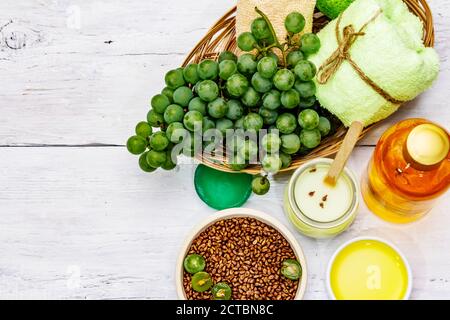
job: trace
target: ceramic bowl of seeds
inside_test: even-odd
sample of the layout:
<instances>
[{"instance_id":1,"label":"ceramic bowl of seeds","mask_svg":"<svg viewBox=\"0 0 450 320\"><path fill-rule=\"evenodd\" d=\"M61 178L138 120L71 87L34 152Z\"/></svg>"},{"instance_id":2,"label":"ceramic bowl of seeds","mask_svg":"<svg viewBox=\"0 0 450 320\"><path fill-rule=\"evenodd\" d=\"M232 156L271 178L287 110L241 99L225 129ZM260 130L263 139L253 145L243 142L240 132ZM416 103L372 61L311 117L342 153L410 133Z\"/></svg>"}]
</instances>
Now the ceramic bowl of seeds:
<instances>
[{"instance_id":1,"label":"ceramic bowl of seeds","mask_svg":"<svg viewBox=\"0 0 450 320\"><path fill-rule=\"evenodd\" d=\"M290 231L281 223L269 215L255 210L242 208L237 208L221 211L209 217L191 231L181 250L177 264L176 277L177 292L180 299L187 300L298 300L303 298L306 289L307 275L306 262L302 249Z\"/></svg>"}]
</instances>

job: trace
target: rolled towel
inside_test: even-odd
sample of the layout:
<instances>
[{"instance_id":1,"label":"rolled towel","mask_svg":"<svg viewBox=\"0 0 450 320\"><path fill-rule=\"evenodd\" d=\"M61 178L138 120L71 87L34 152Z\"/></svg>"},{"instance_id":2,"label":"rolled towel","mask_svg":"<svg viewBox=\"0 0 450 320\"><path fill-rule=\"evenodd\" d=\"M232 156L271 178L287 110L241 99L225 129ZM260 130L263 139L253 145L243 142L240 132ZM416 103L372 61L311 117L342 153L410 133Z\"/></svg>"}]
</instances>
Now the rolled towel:
<instances>
[{"instance_id":1,"label":"rolled towel","mask_svg":"<svg viewBox=\"0 0 450 320\"><path fill-rule=\"evenodd\" d=\"M355 32L362 31L363 34L356 36L348 51L352 61L368 79L381 89L385 94L381 94L368 83L348 60L344 60L325 83L317 79L322 79L324 75L319 73L316 79L317 91L316 95L321 105L335 115L348 127L356 120L362 122L366 126L386 118L398 109L400 103L411 100L430 87L439 74L439 58L434 49L425 47L422 40L423 32L423 26L419 18L410 12L404 2L400 0L355 0L339 19L334 20L318 33L322 46L319 52L308 58L318 67L323 67L339 46L336 34L336 27L338 23L339 34L343 37L345 26L352 26Z\"/></svg>"}]
</instances>

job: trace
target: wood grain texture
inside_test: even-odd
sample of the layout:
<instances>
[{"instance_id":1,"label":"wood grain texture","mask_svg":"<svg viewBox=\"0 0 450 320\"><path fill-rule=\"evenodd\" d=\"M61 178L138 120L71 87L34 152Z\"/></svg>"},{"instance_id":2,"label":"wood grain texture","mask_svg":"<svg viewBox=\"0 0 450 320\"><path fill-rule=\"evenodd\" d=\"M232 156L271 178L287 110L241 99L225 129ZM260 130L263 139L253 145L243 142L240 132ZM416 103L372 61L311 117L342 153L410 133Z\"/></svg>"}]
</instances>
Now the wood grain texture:
<instances>
[{"instance_id":1,"label":"wood grain texture","mask_svg":"<svg viewBox=\"0 0 450 320\"><path fill-rule=\"evenodd\" d=\"M194 165L185 164L174 172L158 171L150 175L140 172L136 160L122 146L137 122L145 117L150 97L161 89L165 72L181 63L184 56L206 31L234 2L223 0L197 0L195 7L188 1L136 0L121 1L55 0L2 0L0 7L0 298L122 299L127 298L163 299L176 298L174 281L175 263L179 248L192 226L214 212L199 200L193 188ZM378 219L362 204L359 216L349 231L333 240L315 241L297 234L297 239L304 249L310 273L306 299L326 298L324 278L326 265L332 253L344 241L357 235L375 235L387 238L404 250L412 265L415 278L413 294L414 299L450 298L450 254L448 250L450 217L447 210L450 200L447 194L425 220L406 226L391 225ZM432 0L430 4L435 14L437 47L442 63L441 77L432 89L405 107L363 141L362 145L373 145L386 126L405 117L421 116L449 126L450 112L448 106L450 75L449 49L450 25L450 2L442 0ZM282 195L289 175L277 176L269 195L262 197L252 197L246 206L268 212L290 227L282 211ZM367 163L373 148L359 146L348 163L359 175Z\"/></svg>"},{"instance_id":2,"label":"wood grain texture","mask_svg":"<svg viewBox=\"0 0 450 320\"><path fill-rule=\"evenodd\" d=\"M60 298L117 299L128 298L175 299L175 262L184 239L192 227L214 211L203 204L196 195L193 186L194 165L184 164L175 172L158 171L152 174L141 173L132 157L121 147L85 148L73 147L45 148L30 147L26 148L2 148L0 160L0 206L1 210L0 239L0 298ZM413 298L450 298L449 276L448 229L450 218L445 209L449 204L448 197L422 221L406 226L392 225L378 219L362 205L358 218L349 231L333 240L318 241L309 239L295 232L283 214L282 198L288 175L277 177L269 194L263 197L252 196L245 206L267 212L282 221L293 231L304 250L310 275L306 298L311 299L326 298L324 278L326 265L334 250L345 240L360 235L375 235L391 240L404 250L411 263L415 276ZM358 147L348 164L360 175L373 148Z\"/></svg>"},{"instance_id":3,"label":"wood grain texture","mask_svg":"<svg viewBox=\"0 0 450 320\"><path fill-rule=\"evenodd\" d=\"M346 134L342 144L335 156L327 175L324 181L332 186L335 186L338 179L345 167L347 162L353 151L364 128L364 124L358 121L354 121L349 128Z\"/></svg>"},{"instance_id":4,"label":"wood grain texture","mask_svg":"<svg viewBox=\"0 0 450 320\"><path fill-rule=\"evenodd\" d=\"M59 144L123 144L132 131L134 124L145 118L151 97L162 89L164 72L180 65L184 57L207 30L234 2L223 0L218 1L198 0L193 7L189 1L138 0L118 1L59 0L23 0L19 2L11 0L3 0L0 4L0 26L7 25L1 30L0 43L0 102L3 113L0 131L0 145ZM439 80L431 89L413 102L409 103L360 143L374 145L381 132L389 125L405 117L425 117L442 123L450 119L450 109L446 106L449 95L448 86L450 80L449 39L450 2L432 0L430 4L436 21L436 48L441 57L442 71Z\"/></svg>"}]
</instances>

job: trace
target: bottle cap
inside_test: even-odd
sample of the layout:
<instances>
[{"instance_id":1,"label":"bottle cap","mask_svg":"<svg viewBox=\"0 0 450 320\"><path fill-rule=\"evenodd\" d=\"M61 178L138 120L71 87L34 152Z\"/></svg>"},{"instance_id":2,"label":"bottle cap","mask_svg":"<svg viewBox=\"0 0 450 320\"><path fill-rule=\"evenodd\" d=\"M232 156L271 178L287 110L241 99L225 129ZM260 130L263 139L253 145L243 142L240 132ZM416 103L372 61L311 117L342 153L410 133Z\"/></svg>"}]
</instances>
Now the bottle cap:
<instances>
[{"instance_id":1,"label":"bottle cap","mask_svg":"<svg viewBox=\"0 0 450 320\"><path fill-rule=\"evenodd\" d=\"M201 200L205 202L209 206L215 209L220 210L242 206L248 199L252 193L252 188L251 186L253 178L251 175L243 173L231 173L219 171L201 164L195 170L194 183L196 191Z\"/></svg>"},{"instance_id":2,"label":"bottle cap","mask_svg":"<svg viewBox=\"0 0 450 320\"><path fill-rule=\"evenodd\" d=\"M450 144L448 134L441 128L433 124L422 124L413 129L408 136L406 145L409 156L416 162L425 166L432 166L437 164L444 160L448 154L450 148Z\"/></svg>"}]
</instances>

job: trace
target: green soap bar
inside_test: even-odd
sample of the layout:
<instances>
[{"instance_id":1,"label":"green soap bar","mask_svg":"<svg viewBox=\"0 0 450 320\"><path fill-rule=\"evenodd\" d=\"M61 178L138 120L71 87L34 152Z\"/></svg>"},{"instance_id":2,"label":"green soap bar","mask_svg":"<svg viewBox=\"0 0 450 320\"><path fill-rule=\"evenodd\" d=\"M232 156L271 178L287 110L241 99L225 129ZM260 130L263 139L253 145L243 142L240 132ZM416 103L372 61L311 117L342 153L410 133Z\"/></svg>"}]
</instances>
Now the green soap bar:
<instances>
[{"instance_id":1,"label":"green soap bar","mask_svg":"<svg viewBox=\"0 0 450 320\"><path fill-rule=\"evenodd\" d=\"M220 210L242 206L249 198L252 192L251 190L252 176L244 173L229 173L216 170L201 164L200 164L195 171L194 182L196 191L201 200L205 202L209 206L215 209Z\"/></svg>"}]
</instances>

